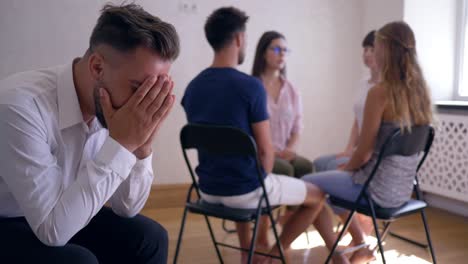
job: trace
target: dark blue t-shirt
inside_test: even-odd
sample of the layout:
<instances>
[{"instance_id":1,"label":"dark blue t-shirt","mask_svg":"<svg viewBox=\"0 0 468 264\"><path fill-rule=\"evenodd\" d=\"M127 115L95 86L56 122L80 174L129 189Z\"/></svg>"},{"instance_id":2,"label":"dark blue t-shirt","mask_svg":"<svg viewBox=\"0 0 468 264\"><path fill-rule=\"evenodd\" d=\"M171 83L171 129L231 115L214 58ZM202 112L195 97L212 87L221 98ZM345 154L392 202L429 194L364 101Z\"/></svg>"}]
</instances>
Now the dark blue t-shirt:
<instances>
[{"instance_id":1,"label":"dark blue t-shirt","mask_svg":"<svg viewBox=\"0 0 468 264\"><path fill-rule=\"evenodd\" d=\"M182 99L182 103L189 123L233 126L242 130L253 137L251 124L268 119L266 92L262 84L258 79L231 68L208 68L202 72L190 82ZM199 184L201 191L207 194L222 196L229 196L245 194L254 190L260 186L258 179L255 161L255 157L223 157L211 155L198 151L199 164L195 171L199 177Z\"/></svg>"}]
</instances>

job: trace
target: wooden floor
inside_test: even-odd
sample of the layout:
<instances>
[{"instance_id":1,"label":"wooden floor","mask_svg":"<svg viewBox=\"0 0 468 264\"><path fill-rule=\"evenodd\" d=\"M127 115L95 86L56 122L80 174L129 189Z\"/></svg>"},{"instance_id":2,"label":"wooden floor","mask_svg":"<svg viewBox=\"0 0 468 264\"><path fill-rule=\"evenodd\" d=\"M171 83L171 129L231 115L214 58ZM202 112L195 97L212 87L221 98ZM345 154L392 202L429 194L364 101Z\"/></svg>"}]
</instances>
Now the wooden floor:
<instances>
[{"instance_id":1,"label":"wooden floor","mask_svg":"<svg viewBox=\"0 0 468 264\"><path fill-rule=\"evenodd\" d=\"M427 214L438 262L444 264L468 264L468 218L458 216L436 209L429 209ZM197 215L189 214L180 255L178 263L198 263L202 264L219 263L209 236L207 227L203 218ZM392 237L388 237L384 244L387 263L431 263L428 251ZM326 257L327 251L322 240L312 226L309 228L310 244L306 242L305 236L299 237L292 245L292 251L293 263L323 263ZM183 210L179 207L173 207L157 209L151 207L144 210L143 214L156 220L168 229L170 238L169 259L168 263L172 263ZM419 216L410 216L395 223L392 230L400 234L411 237L423 242L425 241L424 231ZM237 244L237 238L235 234L228 234L221 230L221 222L216 219L212 220L217 238L221 241ZM238 252L230 249L222 249L222 253L225 258L225 263L240 263ZM381 263L380 259L372 263Z\"/></svg>"}]
</instances>

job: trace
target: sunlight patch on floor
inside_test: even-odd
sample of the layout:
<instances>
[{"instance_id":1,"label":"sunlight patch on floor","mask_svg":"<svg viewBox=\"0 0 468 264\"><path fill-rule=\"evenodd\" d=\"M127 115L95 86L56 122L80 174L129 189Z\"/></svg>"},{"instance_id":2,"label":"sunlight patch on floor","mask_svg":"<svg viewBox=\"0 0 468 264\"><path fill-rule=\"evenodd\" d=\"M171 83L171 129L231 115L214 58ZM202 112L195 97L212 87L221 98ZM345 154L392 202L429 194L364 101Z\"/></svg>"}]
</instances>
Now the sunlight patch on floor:
<instances>
[{"instance_id":1,"label":"sunlight patch on floor","mask_svg":"<svg viewBox=\"0 0 468 264\"><path fill-rule=\"evenodd\" d=\"M324 246L324 242L319 233L315 230L309 231L307 233L309 237L309 244L308 242L306 234L302 233L291 245L291 249L296 250L305 250ZM413 255L405 255L401 253L397 250L392 249L392 250L385 250L385 256L387 263L394 263L417 264L427 264L431 263L417 256ZM349 244L351 240L351 236L348 233L341 241L338 245L344 246ZM367 238L367 242L372 246L370 247L375 247L377 243L376 237L370 236ZM382 263L380 256L380 254L377 255L377 260L371 263L374 264ZM385 248L385 241L383 245Z\"/></svg>"},{"instance_id":2,"label":"sunlight patch on floor","mask_svg":"<svg viewBox=\"0 0 468 264\"><path fill-rule=\"evenodd\" d=\"M414 255L404 255L400 253L396 250L389 250L385 251L385 258L387 263L395 263L416 264L429 264L432 263L425 260ZM378 257L376 261L370 262L373 264L382 263L381 259L379 254Z\"/></svg>"},{"instance_id":3,"label":"sunlight patch on floor","mask_svg":"<svg viewBox=\"0 0 468 264\"><path fill-rule=\"evenodd\" d=\"M315 230L313 231L307 231L307 233L309 237L309 244L307 241L307 237L305 232L301 234L298 238L295 239L291 245L291 249L295 250L306 249L314 248L318 246L323 246L324 242L319 233ZM339 245L345 245L349 244L351 240L351 236L350 235L346 235L341 241Z\"/></svg>"},{"instance_id":4,"label":"sunlight patch on floor","mask_svg":"<svg viewBox=\"0 0 468 264\"><path fill-rule=\"evenodd\" d=\"M308 249L313 248L319 246L324 246L324 242L319 233L315 230L311 231L307 231L307 233L309 237L309 244L307 241L307 237L305 232L303 233L292 243L291 248L296 250L301 249ZM342 246L348 245L351 241L351 236L348 234L344 236L344 238L340 241L339 245ZM378 243L376 238L372 236L368 236L366 240L369 245L374 246ZM385 241L384 244L385 246Z\"/></svg>"}]
</instances>

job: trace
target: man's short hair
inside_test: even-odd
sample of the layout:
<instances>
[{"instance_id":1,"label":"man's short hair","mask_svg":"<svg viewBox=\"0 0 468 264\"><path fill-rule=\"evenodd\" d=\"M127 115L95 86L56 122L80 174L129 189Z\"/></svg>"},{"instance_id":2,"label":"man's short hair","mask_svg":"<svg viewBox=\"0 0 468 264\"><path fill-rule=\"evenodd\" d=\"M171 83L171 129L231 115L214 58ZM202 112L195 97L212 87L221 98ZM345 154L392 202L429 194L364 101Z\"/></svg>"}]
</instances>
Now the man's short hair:
<instances>
[{"instance_id":1,"label":"man's short hair","mask_svg":"<svg viewBox=\"0 0 468 264\"><path fill-rule=\"evenodd\" d=\"M179 39L178 35L173 25L163 21L147 12L140 5L132 4L117 6L110 4L106 4L101 11L101 14L92 32L89 45L89 51L93 51L93 49L102 44L106 44L119 51L124 53L132 51L141 46L148 48L156 52L162 59L174 61L178 56L180 48Z\"/></svg>"},{"instance_id":2,"label":"man's short hair","mask_svg":"<svg viewBox=\"0 0 468 264\"><path fill-rule=\"evenodd\" d=\"M235 33L245 31L245 26L247 21L249 17L242 11L236 8L232 7L224 7L216 10L209 16L207 20L204 28L206 37L209 43L216 52L223 48L228 44L234 39Z\"/></svg>"}]
</instances>

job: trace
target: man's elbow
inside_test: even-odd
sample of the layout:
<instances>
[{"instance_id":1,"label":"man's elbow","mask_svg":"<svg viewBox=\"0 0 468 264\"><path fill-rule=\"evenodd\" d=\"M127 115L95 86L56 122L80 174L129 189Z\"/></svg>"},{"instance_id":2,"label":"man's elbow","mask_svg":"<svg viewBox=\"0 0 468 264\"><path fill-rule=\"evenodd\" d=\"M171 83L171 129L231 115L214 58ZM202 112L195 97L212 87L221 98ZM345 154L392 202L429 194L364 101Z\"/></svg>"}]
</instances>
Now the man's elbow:
<instances>
[{"instance_id":1,"label":"man's elbow","mask_svg":"<svg viewBox=\"0 0 468 264\"><path fill-rule=\"evenodd\" d=\"M72 237L69 237L61 236L55 227L48 227L44 224L41 224L34 233L35 233L36 237L44 244L48 246L54 247L58 247L65 246L71 238Z\"/></svg>"},{"instance_id":2,"label":"man's elbow","mask_svg":"<svg viewBox=\"0 0 468 264\"><path fill-rule=\"evenodd\" d=\"M137 214L138 216L139 211L133 210L135 211L127 210L123 211L121 211L115 212L114 210L115 213L121 217L126 218L132 218L136 216Z\"/></svg>"},{"instance_id":3,"label":"man's elbow","mask_svg":"<svg viewBox=\"0 0 468 264\"><path fill-rule=\"evenodd\" d=\"M269 147L262 147L258 149L258 154L260 157L267 158L274 158L274 150L272 146L267 146Z\"/></svg>"},{"instance_id":4,"label":"man's elbow","mask_svg":"<svg viewBox=\"0 0 468 264\"><path fill-rule=\"evenodd\" d=\"M54 247L60 247L65 246L68 242L68 240L42 240L40 239L41 242L47 246Z\"/></svg>"},{"instance_id":5,"label":"man's elbow","mask_svg":"<svg viewBox=\"0 0 468 264\"><path fill-rule=\"evenodd\" d=\"M130 206L121 205L119 206L114 206L113 204L112 209L113 212L121 217L128 218L132 218L139 214L143 206L138 205Z\"/></svg>"},{"instance_id":6,"label":"man's elbow","mask_svg":"<svg viewBox=\"0 0 468 264\"><path fill-rule=\"evenodd\" d=\"M274 152L264 151L266 152L260 152L258 153L259 157L259 158L262 162L263 163L272 163L274 160Z\"/></svg>"}]
</instances>

